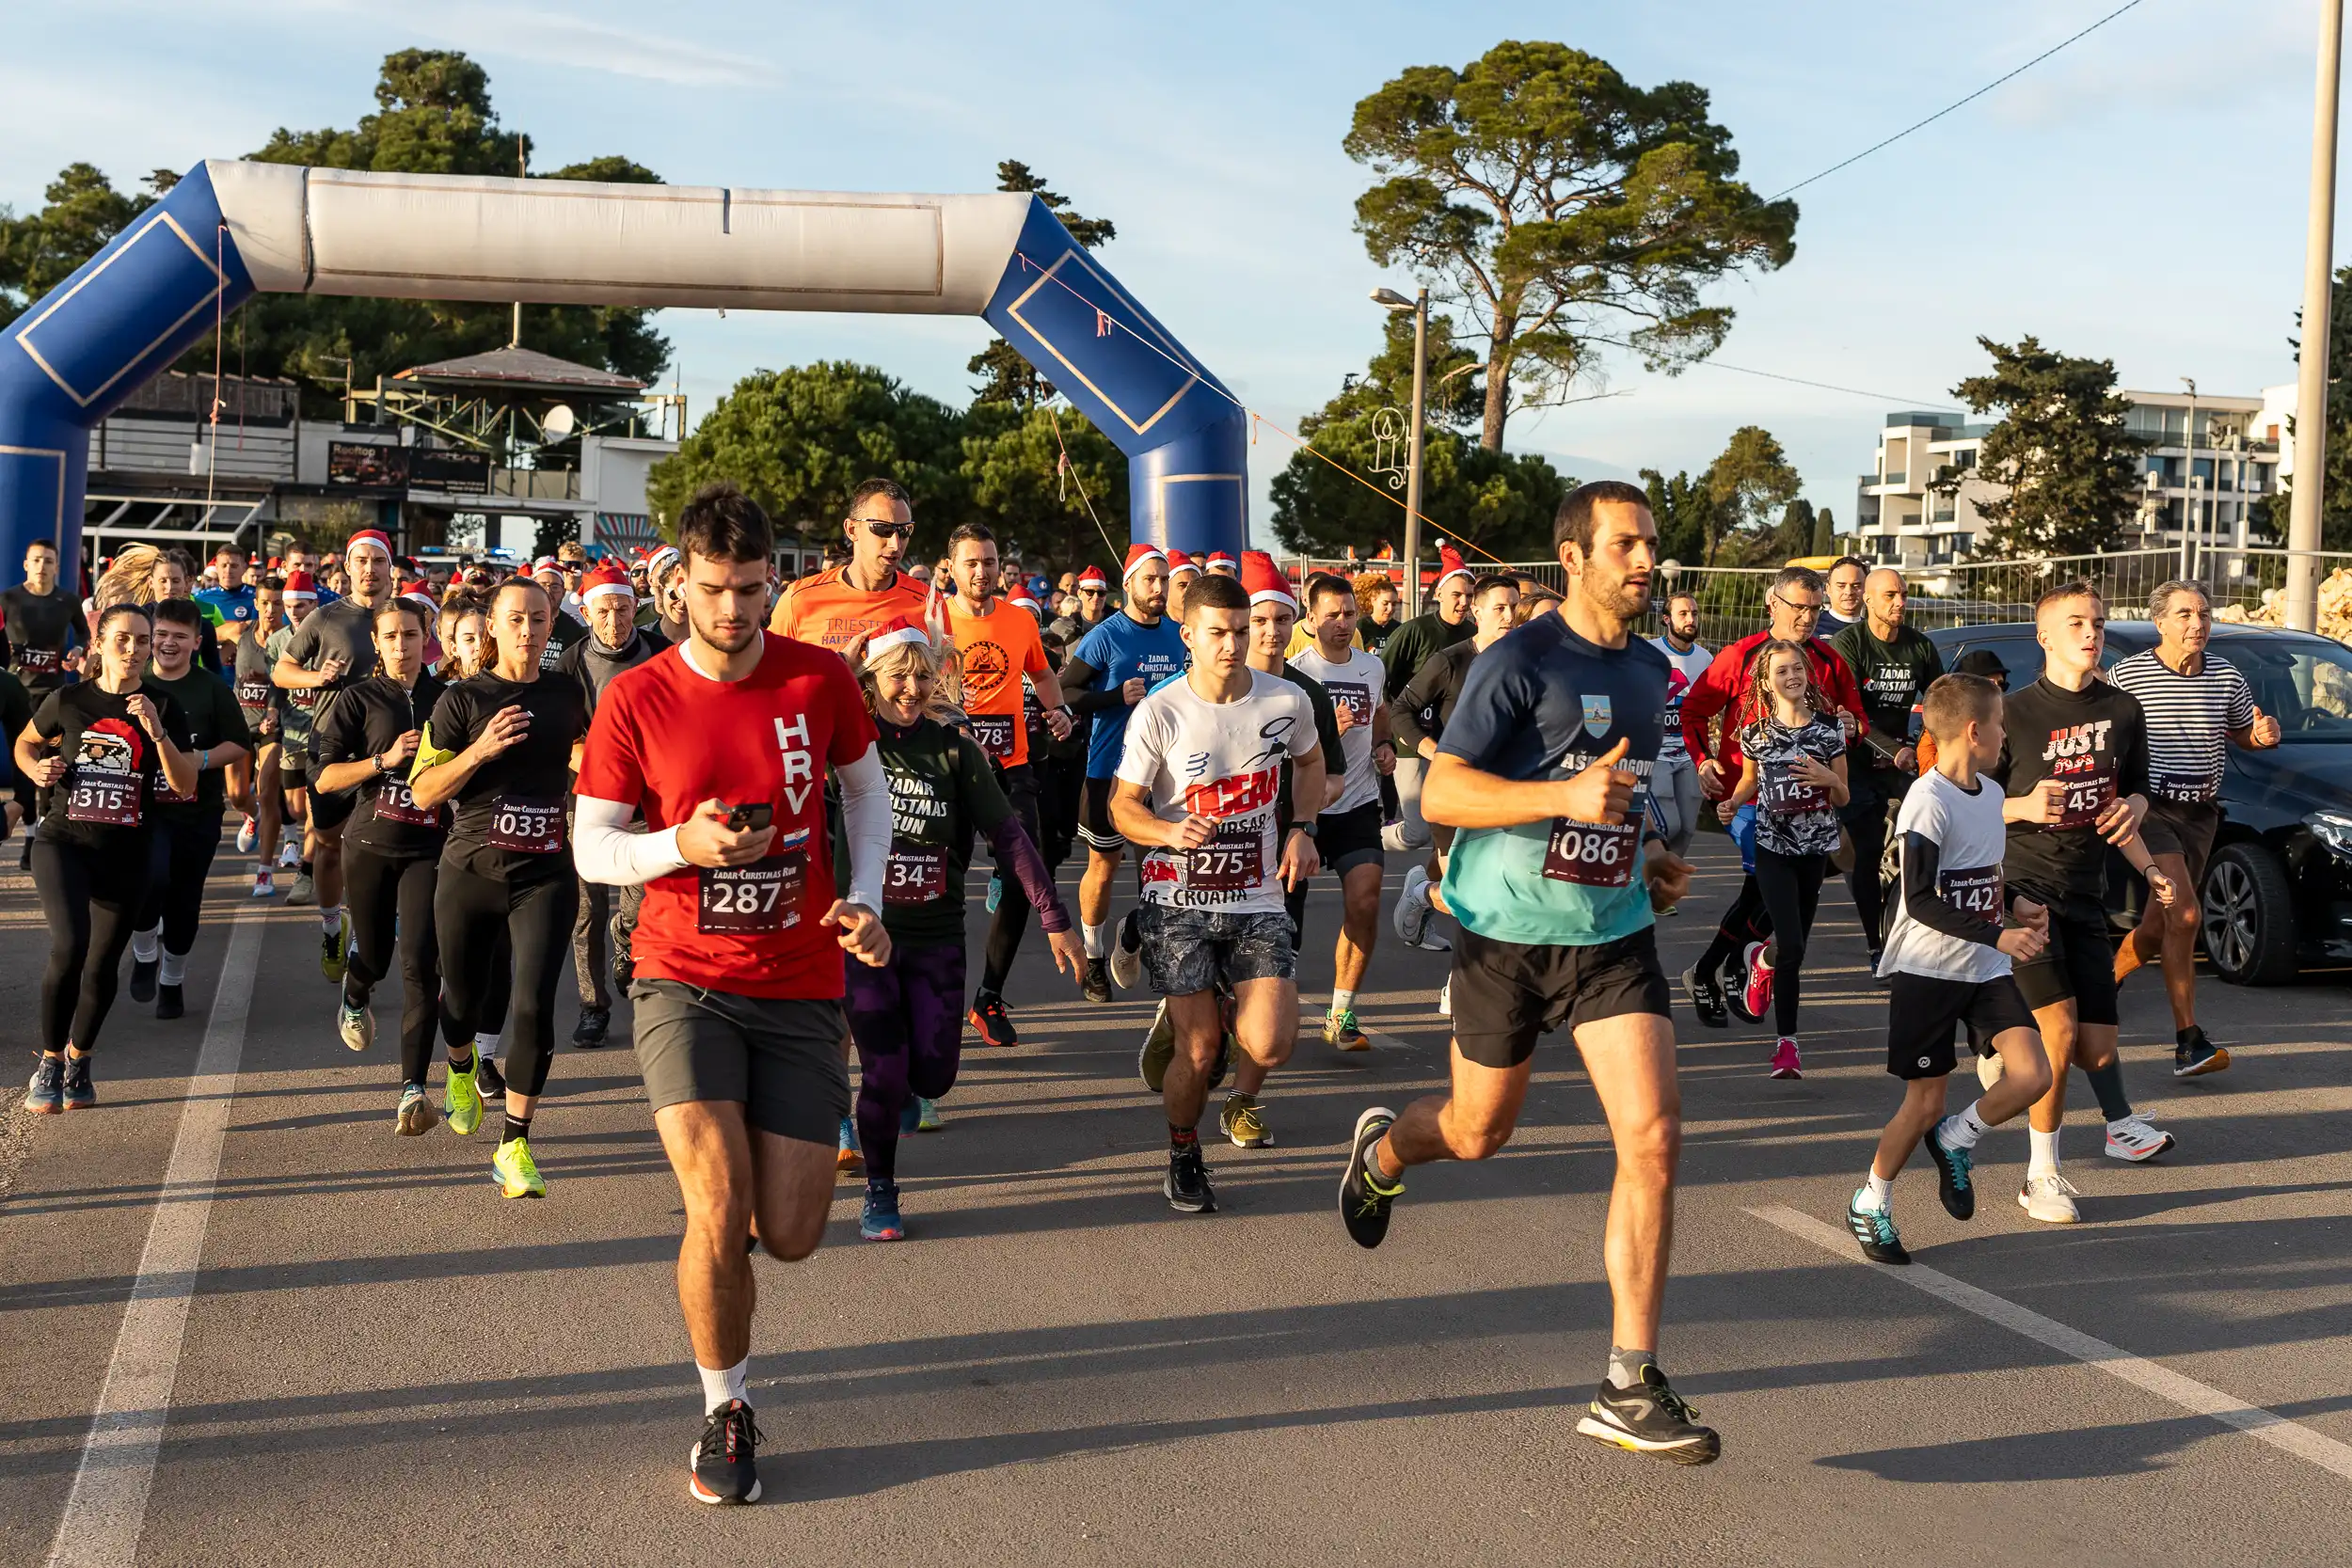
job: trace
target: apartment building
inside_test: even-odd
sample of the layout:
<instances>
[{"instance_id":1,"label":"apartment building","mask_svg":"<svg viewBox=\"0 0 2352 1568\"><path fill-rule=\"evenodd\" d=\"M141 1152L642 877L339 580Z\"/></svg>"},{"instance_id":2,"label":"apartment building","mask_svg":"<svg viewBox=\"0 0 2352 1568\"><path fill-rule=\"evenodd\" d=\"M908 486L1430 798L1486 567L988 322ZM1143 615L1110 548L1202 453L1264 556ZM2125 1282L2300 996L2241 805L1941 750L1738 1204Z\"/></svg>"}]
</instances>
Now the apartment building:
<instances>
[{"instance_id":1,"label":"apartment building","mask_svg":"<svg viewBox=\"0 0 2352 1568\"><path fill-rule=\"evenodd\" d=\"M2126 429L2145 440L2139 506L2118 548L2175 547L2189 530L2199 546L2223 549L2266 542L2254 520L2257 504L2277 494L2280 477L2292 471L2291 432L2296 388L2290 384L2267 388L2258 397L2126 390ZM1979 506L2005 492L1978 473L1982 443L1992 425L1966 423L1958 412L1910 410L1885 416L1873 470L1859 476L1853 552L1872 560L1908 566L1945 564L1970 557L1988 526Z\"/></svg>"}]
</instances>

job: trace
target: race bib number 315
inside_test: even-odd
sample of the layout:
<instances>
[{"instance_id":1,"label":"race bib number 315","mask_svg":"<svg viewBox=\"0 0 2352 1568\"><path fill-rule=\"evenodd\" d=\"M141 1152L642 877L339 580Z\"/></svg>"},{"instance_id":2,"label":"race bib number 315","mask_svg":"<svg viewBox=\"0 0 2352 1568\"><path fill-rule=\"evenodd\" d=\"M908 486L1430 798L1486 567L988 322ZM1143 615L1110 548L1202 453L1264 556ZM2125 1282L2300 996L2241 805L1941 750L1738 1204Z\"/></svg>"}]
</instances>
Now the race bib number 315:
<instances>
[{"instance_id":1,"label":"race bib number 315","mask_svg":"<svg viewBox=\"0 0 2352 1568\"><path fill-rule=\"evenodd\" d=\"M103 826L137 828L142 822L141 781L135 775L100 775L76 769L72 776L66 800L68 821Z\"/></svg>"}]
</instances>

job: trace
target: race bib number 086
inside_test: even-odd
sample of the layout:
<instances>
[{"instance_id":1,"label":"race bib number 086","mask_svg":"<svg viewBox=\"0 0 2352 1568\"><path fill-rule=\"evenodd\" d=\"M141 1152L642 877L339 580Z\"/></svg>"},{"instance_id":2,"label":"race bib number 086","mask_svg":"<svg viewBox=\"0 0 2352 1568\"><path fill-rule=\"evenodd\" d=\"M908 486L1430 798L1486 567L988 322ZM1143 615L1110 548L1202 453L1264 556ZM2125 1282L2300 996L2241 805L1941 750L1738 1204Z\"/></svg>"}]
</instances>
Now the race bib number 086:
<instances>
[{"instance_id":1,"label":"race bib number 086","mask_svg":"<svg viewBox=\"0 0 2352 1568\"><path fill-rule=\"evenodd\" d=\"M1640 849L1640 816L1636 814L1628 822L1617 824L1587 823L1563 817L1554 819L1542 867L1545 878L1592 887L1614 889L1629 885Z\"/></svg>"}]
</instances>

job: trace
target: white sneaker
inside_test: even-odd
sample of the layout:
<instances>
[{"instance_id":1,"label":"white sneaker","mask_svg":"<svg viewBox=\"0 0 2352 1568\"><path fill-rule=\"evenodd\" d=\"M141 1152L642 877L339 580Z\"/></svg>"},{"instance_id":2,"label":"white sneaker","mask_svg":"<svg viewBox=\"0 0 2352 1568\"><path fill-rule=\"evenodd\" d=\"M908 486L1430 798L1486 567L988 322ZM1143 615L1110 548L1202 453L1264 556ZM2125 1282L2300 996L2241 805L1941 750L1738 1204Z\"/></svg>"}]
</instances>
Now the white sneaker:
<instances>
[{"instance_id":1,"label":"white sneaker","mask_svg":"<svg viewBox=\"0 0 2352 1568\"><path fill-rule=\"evenodd\" d=\"M2028 1179L2017 1199L2032 1219L2052 1224L2074 1224L2080 1219L2074 1199L2080 1193L2065 1177L2055 1173L2047 1176Z\"/></svg>"},{"instance_id":2,"label":"white sneaker","mask_svg":"<svg viewBox=\"0 0 2352 1568\"><path fill-rule=\"evenodd\" d=\"M267 869L257 871L249 896L255 899L270 898L275 895L274 877L271 871Z\"/></svg>"},{"instance_id":3,"label":"white sneaker","mask_svg":"<svg viewBox=\"0 0 2352 1568\"><path fill-rule=\"evenodd\" d=\"M1437 1009L1439 1015L1448 1018L1452 1017L1450 991L1451 979L1450 974L1442 984L1437 1005Z\"/></svg>"},{"instance_id":4,"label":"white sneaker","mask_svg":"<svg viewBox=\"0 0 2352 1568\"><path fill-rule=\"evenodd\" d=\"M1997 1053L1991 1055L1979 1055L1976 1062L1976 1072L1983 1091L1989 1093L2002 1082L2005 1074L2005 1062Z\"/></svg>"},{"instance_id":5,"label":"white sneaker","mask_svg":"<svg viewBox=\"0 0 2352 1568\"><path fill-rule=\"evenodd\" d=\"M1425 867L1416 864L1406 871L1400 895L1392 913L1392 926L1400 941L1410 946L1420 945L1431 911L1427 889L1429 880Z\"/></svg>"},{"instance_id":6,"label":"white sneaker","mask_svg":"<svg viewBox=\"0 0 2352 1568\"><path fill-rule=\"evenodd\" d=\"M245 817L235 839L236 849L239 854L251 854L256 847L258 835L258 826L255 818L249 816Z\"/></svg>"},{"instance_id":7,"label":"white sneaker","mask_svg":"<svg viewBox=\"0 0 2352 1568\"><path fill-rule=\"evenodd\" d=\"M1136 911L1130 911L1115 928L1107 958L1110 974L1116 986L1122 991L1133 990L1140 986L1144 974L1141 942Z\"/></svg>"},{"instance_id":8,"label":"white sneaker","mask_svg":"<svg viewBox=\"0 0 2352 1568\"><path fill-rule=\"evenodd\" d=\"M2129 1163L2142 1163L2173 1148L2175 1141L2171 1134L2154 1127L2142 1116L2137 1114L2108 1125L2105 1152L2111 1158Z\"/></svg>"},{"instance_id":9,"label":"white sneaker","mask_svg":"<svg viewBox=\"0 0 2352 1568\"><path fill-rule=\"evenodd\" d=\"M294 840L289 840L282 843L278 861L278 869L297 869L300 863L300 844Z\"/></svg>"}]
</instances>

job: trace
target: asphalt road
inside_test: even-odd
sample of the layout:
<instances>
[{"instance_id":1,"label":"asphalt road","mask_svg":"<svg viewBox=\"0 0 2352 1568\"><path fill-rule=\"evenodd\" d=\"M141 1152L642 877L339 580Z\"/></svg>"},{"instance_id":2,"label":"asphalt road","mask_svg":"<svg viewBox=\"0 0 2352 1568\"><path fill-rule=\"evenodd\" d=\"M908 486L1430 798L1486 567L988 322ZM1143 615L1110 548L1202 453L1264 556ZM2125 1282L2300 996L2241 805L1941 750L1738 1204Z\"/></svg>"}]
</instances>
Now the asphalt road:
<instances>
[{"instance_id":1,"label":"asphalt road","mask_svg":"<svg viewBox=\"0 0 2352 1568\"><path fill-rule=\"evenodd\" d=\"M1864 1264L1836 1227L1897 1089L1883 1072L1884 993L1865 975L1850 904L1826 895L1800 1083L1771 1082L1758 1030L1700 1031L1682 1010L1687 1140L1664 1364L1725 1440L1721 1464L1682 1471L1573 1434L1608 1345L1598 1245L1611 1165L1596 1104L1565 1040L1546 1045L1520 1135L1492 1163L1419 1171L1378 1253L1349 1244L1331 1208L1343 1137L1364 1104L1398 1104L1438 1082L1447 1034L1432 1006L1446 960L1384 941L1359 1007L1379 1049L1343 1059L1311 1037L1268 1090L1278 1148L1211 1150L1223 1212L1182 1217L1160 1199L1165 1127L1132 1066L1150 1001L1085 1006L1032 937L1012 988L1024 1045L971 1053L941 1134L912 1140L900 1162L910 1241L864 1244L847 1182L825 1247L802 1265L761 1259L753 1373L768 1501L748 1510L697 1508L683 1488L700 1402L672 1288L679 1210L626 1047L560 1054L533 1140L552 1189L545 1203L502 1202L487 1178L488 1134L396 1139L391 1046L355 1058L336 1043L310 911L247 908L225 867L178 1023L123 1003L101 1049L97 1111L0 1122L0 1563L945 1562L1869 1563L1980 1554L2072 1562L2340 1563L2352 1534L2352 1092L2343 977L2255 993L2206 981L2207 1027L2236 1057L2227 1074L2175 1085L2159 988L2144 976L2125 995L2129 1086L2181 1147L2153 1166L2111 1164L2086 1112L2068 1130L2086 1224L2038 1227L2008 1198L2024 1174L2023 1132L1997 1130L1979 1152L1985 1203L1966 1227L1943 1215L1923 1161L1897 1187L1913 1271ZM24 1045L45 944L26 878L0 878L0 1029ZM1671 969L1690 961L1737 872L1711 836L1686 915L1661 923ZM1322 1001L1337 901L1327 879L1314 900L1301 987Z\"/></svg>"}]
</instances>

